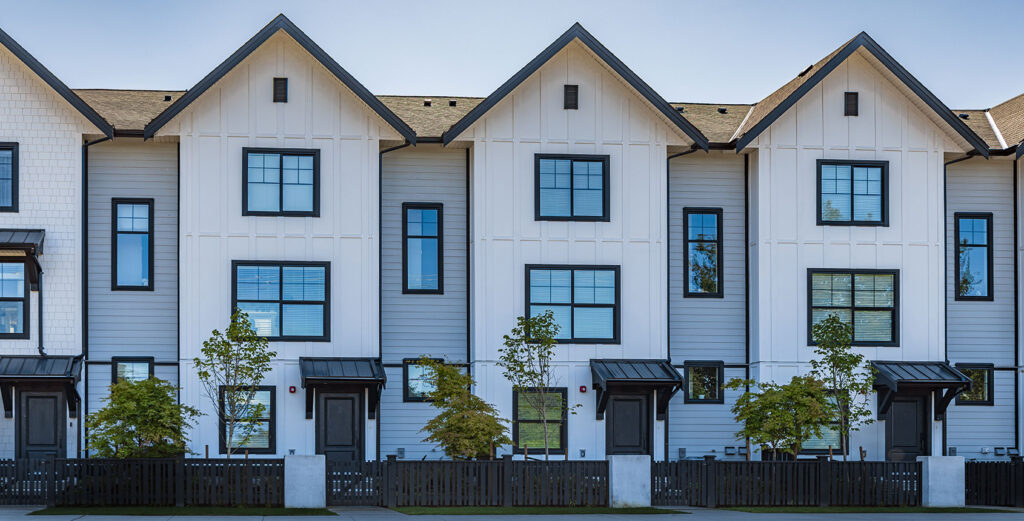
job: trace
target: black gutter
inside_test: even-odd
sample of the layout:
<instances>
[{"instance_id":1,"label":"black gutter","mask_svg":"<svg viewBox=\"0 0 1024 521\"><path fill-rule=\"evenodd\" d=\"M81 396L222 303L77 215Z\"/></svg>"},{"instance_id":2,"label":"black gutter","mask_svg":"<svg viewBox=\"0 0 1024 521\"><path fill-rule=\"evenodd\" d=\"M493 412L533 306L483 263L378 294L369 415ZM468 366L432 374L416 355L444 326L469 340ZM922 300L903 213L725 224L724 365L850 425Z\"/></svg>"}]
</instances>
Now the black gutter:
<instances>
[{"instance_id":1,"label":"black gutter","mask_svg":"<svg viewBox=\"0 0 1024 521\"><path fill-rule=\"evenodd\" d=\"M110 140L110 137L105 137L85 142L82 146L82 179L81 183L82 201L81 235L82 239L81 256L81 304L82 336L81 343L83 360L88 361L88 250L88 147ZM83 388L83 396L80 414L80 418L84 418L88 404L88 371L86 367ZM82 440L83 432L87 435L83 421L78 430L78 453L83 454ZM86 450L82 457L89 456Z\"/></svg>"},{"instance_id":2,"label":"black gutter","mask_svg":"<svg viewBox=\"0 0 1024 521\"><path fill-rule=\"evenodd\" d=\"M38 331L38 346L37 348L40 356L45 356L45 353L43 341L43 334L44 330L43 325L43 274L42 270L38 270L37 277L37 287L38 297L37 301L38 307L38 317L37 321Z\"/></svg>"}]
</instances>

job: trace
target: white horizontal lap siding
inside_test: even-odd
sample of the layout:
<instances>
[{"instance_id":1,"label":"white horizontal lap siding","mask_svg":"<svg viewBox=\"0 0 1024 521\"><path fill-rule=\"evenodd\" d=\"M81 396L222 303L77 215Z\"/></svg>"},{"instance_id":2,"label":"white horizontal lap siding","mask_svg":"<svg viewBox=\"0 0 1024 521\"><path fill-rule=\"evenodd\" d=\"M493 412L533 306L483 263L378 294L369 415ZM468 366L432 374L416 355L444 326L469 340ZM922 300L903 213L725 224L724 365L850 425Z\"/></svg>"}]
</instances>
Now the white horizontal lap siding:
<instances>
[{"instance_id":1,"label":"white horizontal lap siding","mask_svg":"<svg viewBox=\"0 0 1024 521\"><path fill-rule=\"evenodd\" d=\"M685 403L684 391L680 390L672 399L669 405L669 450L667 456L668 461L680 459L680 449L685 449L685 458L702 457L708 455L729 459L744 458L737 453L731 456L726 456L726 447L746 447L746 440L737 439L735 433L741 428L741 424L736 421L731 409L741 392L740 390L723 390L724 403L719 404L703 403ZM743 368L726 368L724 371L725 383L735 378L741 379L745 377Z\"/></svg>"},{"instance_id":2,"label":"white horizontal lap siding","mask_svg":"<svg viewBox=\"0 0 1024 521\"><path fill-rule=\"evenodd\" d=\"M993 406L973 406L950 404L947 413L947 446L957 448L957 455L969 459L1006 459L1003 457L997 458L994 449L998 447L1015 447L1014 411L1015 407L1014 392L1015 383L1013 371L997 370L993 372L994 381ZM987 448L987 453L982 451Z\"/></svg>"}]
</instances>

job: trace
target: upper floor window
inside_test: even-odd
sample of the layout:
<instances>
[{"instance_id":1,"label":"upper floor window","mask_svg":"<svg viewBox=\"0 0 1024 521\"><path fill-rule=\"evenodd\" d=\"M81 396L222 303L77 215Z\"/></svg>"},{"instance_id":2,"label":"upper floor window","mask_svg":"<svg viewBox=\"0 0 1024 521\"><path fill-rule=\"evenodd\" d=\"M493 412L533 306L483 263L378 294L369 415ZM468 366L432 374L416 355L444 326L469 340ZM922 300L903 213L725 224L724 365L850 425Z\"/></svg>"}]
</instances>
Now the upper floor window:
<instances>
[{"instance_id":1,"label":"upper floor window","mask_svg":"<svg viewBox=\"0 0 1024 521\"><path fill-rule=\"evenodd\" d=\"M18 212L18 143L0 143L0 212Z\"/></svg>"},{"instance_id":2,"label":"upper floor window","mask_svg":"<svg viewBox=\"0 0 1024 521\"><path fill-rule=\"evenodd\" d=\"M888 161L861 161L817 160L818 197L817 224L822 225L888 226Z\"/></svg>"},{"instance_id":3,"label":"upper floor window","mask_svg":"<svg viewBox=\"0 0 1024 521\"><path fill-rule=\"evenodd\" d=\"M808 270L808 345L814 345L811 327L834 313L842 320L853 325L853 345L870 346L898 346L898 272L891 270Z\"/></svg>"},{"instance_id":4,"label":"upper floor window","mask_svg":"<svg viewBox=\"0 0 1024 521\"><path fill-rule=\"evenodd\" d=\"M403 218L403 293L418 293L439 294L443 293L443 266L442 205L438 203L405 203L402 206Z\"/></svg>"},{"instance_id":5,"label":"upper floor window","mask_svg":"<svg viewBox=\"0 0 1024 521\"><path fill-rule=\"evenodd\" d=\"M257 334L272 340L287 341L329 341L329 263L233 261L233 290L232 308L245 312Z\"/></svg>"},{"instance_id":6,"label":"upper floor window","mask_svg":"<svg viewBox=\"0 0 1024 521\"><path fill-rule=\"evenodd\" d=\"M619 343L619 266L588 266L526 265L526 287L527 315L536 316L550 310L559 328L556 338L561 343Z\"/></svg>"},{"instance_id":7,"label":"upper floor window","mask_svg":"<svg viewBox=\"0 0 1024 521\"><path fill-rule=\"evenodd\" d=\"M113 222L112 283L112 290L153 290L153 237L154 233L153 216L153 199L112 199Z\"/></svg>"},{"instance_id":8,"label":"upper floor window","mask_svg":"<svg viewBox=\"0 0 1024 521\"><path fill-rule=\"evenodd\" d=\"M260 386L254 391L250 400L246 402L245 399L250 391L245 389L237 390L233 400L227 388L222 386L220 390L220 430L219 443L220 453L227 453L228 448L234 453L251 453L272 454L276 452L275 428L276 408L276 386ZM235 422L233 432L228 433L228 424L222 420L229 415L238 418L255 418L251 420Z\"/></svg>"},{"instance_id":9,"label":"upper floor window","mask_svg":"<svg viewBox=\"0 0 1024 521\"><path fill-rule=\"evenodd\" d=\"M243 148L243 180L242 195L243 215L266 216L319 216L319 150L293 149Z\"/></svg>"},{"instance_id":10,"label":"upper floor window","mask_svg":"<svg viewBox=\"0 0 1024 521\"><path fill-rule=\"evenodd\" d=\"M955 300L993 300L992 263L992 213L956 213L954 217L955 221L955 235L957 239L957 247L955 261L956 285Z\"/></svg>"},{"instance_id":11,"label":"upper floor window","mask_svg":"<svg viewBox=\"0 0 1024 521\"><path fill-rule=\"evenodd\" d=\"M111 359L112 367L112 383L117 383L123 380L128 380L136 382L145 380L153 376L154 363L154 359L151 357L127 358L115 357Z\"/></svg>"},{"instance_id":12,"label":"upper floor window","mask_svg":"<svg viewBox=\"0 0 1024 521\"><path fill-rule=\"evenodd\" d=\"M600 155L536 154L535 159L535 220L598 221L609 221L609 155Z\"/></svg>"},{"instance_id":13,"label":"upper floor window","mask_svg":"<svg viewBox=\"0 0 1024 521\"><path fill-rule=\"evenodd\" d=\"M686 273L686 282L684 288L684 297L722 297L721 271L722 259L722 208L684 208L683 222L685 227L684 244L684 273Z\"/></svg>"},{"instance_id":14,"label":"upper floor window","mask_svg":"<svg viewBox=\"0 0 1024 521\"><path fill-rule=\"evenodd\" d=\"M994 383L993 375L994 369L992 364L957 364L956 368L971 380L971 388L956 396L956 405L993 405Z\"/></svg>"},{"instance_id":15,"label":"upper floor window","mask_svg":"<svg viewBox=\"0 0 1024 521\"><path fill-rule=\"evenodd\" d=\"M25 280L25 265L23 260L16 262L0 262L0 338L28 338L29 310L29 288Z\"/></svg>"}]
</instances>

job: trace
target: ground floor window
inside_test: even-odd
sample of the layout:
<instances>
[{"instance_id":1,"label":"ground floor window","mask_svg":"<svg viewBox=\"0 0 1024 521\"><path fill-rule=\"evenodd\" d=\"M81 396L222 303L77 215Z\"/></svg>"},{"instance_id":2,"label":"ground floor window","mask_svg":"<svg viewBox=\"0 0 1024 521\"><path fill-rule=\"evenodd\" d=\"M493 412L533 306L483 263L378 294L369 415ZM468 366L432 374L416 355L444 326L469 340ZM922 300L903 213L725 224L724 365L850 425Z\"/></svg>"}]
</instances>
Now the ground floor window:
<instances>
[{"instance_id":1,"label":"ground floor window","mask_svg":"<svg viewBox=\"0 0 1024 521\"><path fill-rule=\"evenodd\" d=\"M975 365L959 364L955 367L966 376L971 379L972 383L971 388L957 396L956 405L994 405L993 392L994 383L993 378L994 370L992 364L979 364Z\"/></svg>"},{"instance_id":2,"label":"ground floor window","mask_svg":"<svg viewBox=\"0 0 1024 521\"><path fill-rule=\"evenodd\" d=\"M235 423L234 431L230 436L230 447L234 453L265 453L272 454L276 452L275 446L276 386L260 386L254 394L250 403L236 403L241 400L241 395L236 400L235 417L249 417L251 412L256 414L256 420ZM221 386L220 393L220 453L227 453L229 437L229 426L225 419L229 414L231 400L226 388Z\"/></svg>"},{"instance_id":3,"label":"ground floor window","mask_svg":"<svg viewBox=\"0 0 1024 521\"><path fill-rule=\"evenodd\" d=\"M129 380L135 382L145 380L153 376L153 358L116 358L112 359L112 383L117 383L122 380Z\"/></svg>"},{"instance_id":4,"label":"ground floor window","mask_svg":"<svg viewBox=\"0 0 1024 521\"><path fill-rule=\"evenodd\" d=\"M534 388L513 393L513 439L515 453L523 453L526 449L532 454L543 454L545 450L545 422L546 424L548 453L563 455L567 444L567 420L566 416L567 388Z\"/></svg>"},{"instance_id":5,"label":"ground floor window","mask_svg":"<svg viewBox=\"0 0 1024 521\"><path fill-rule=\"evenodd\" d=\"M684 403L723 403L722 391L724 376L724 363L715 361L686 361L684 365L685 388L684 397Z\"/></svg>"},{"instance_id":6,"label":"ground floor window","mask_svg":"<svg viewBox=\"0 0 1024 521\"><path fill-rule=\"evenodd\" d=\"M403 401L410 402L415 402L420 401L425 402L430 401L429 394L434 391L434 388L427 379L427 366L417 363L419 359L405 359L403 362L403 376L404 382ZM437 362L443 362L439 359L432 359Z\"/></svg>"}]
</instances>

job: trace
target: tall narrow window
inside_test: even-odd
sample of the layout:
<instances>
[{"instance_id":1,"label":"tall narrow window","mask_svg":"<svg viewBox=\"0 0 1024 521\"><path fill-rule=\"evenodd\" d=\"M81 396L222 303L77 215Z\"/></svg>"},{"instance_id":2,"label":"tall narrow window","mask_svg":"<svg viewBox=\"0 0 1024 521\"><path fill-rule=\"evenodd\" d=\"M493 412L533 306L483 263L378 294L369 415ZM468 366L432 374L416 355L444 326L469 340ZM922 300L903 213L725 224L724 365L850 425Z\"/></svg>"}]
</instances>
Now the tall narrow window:
<instances>
[{"instance_id":1,"label":"tall narrow window","mask_svg":"<svg viewBox=\"0 0 1024 521\"><path fill-rule=\"evenodd\" d=\"M808 345L815 345L811 332L812 326L833 314L853 326L853 345L868 346L898 346L898 272L890 270L808 270Z\"/></svg>"},{"instance_id":2,"label":"tall narrow window","mask_svg":"<svg viewBox=\"0 0 1024 521\"><path fill-rule=\"evenodd\" d=\"M234 285L232 310L238 309L246 313L257 334L272 340L285 341L329 341L329 263L233 261Z\"/></svg>"},{"instance_id":3,"label":"tall narrow window","mask_svg":"<svg viewBox=\"0 0 1024 521\"><path fill-rule=\"evenodd\" d=\"M0 338L28 338L29 310L29 288L25 280L25 265L23 261L17 262L0 262Z\"/></svg>"},{"instance_id":4,"label":"tall narrow window","mask_svg":"<svg viewBox=\"0 0 1024 521\"><path fill-rule=\"evenodd\" d=\"M403 293L436 294L443 294L443 206L438 203L404 203L402 207L403 215Z\"/></svg>"},{"instance_id":5,"label":"tall narrow window","mask_svg":"<svg viewBox=\"0 0 1024 521\"><path fill-rule=\"evenodd\" d=\"M560 266L526 265L527 315L534 316L551 311L558 326L557 341L564 343L619 343L619 268L615 266Z\"/></svg>"},{"instance_id":6,"label":"tall narrow window","mask_svg":"<svg viewBox=\"0 0 1024 521\"><path fill-rule=\"evenodd\" d=\"M243 148L243 215L264 216L319 216L319 150L294 149Z\"/></svg>"},{"instance_id":7,"label":"tall narrow window","mask_svg":"<svg viewBox=\"0 0 1024 521\"><path fill-rule=\"evenodd\" d=\"M152 273L153 269L154 203L153 199L112 199L113 224L112 281L112 290L154 290Z\"/></svg>"},{"instance_id":8,"label":"tall narrow window","mask_svg":"<svg viewBox=\"0 0 1024 521\"><path fill-rule=\"evenodd\" d=\"M276 386L259 386L248 403L244 400L247 390L237 391L233 400L225 387L220 387L220 453L227 453L228 447L234 453L272 454L276 452L275 446ZM222 420L228 415L237 418L255 418L250 421L235 421L233 432L228 433L228 424Z\"/></svg>"},{"instance_id":9,"label":"tall narrow window","mask_svg":"<svg viewBox=\"0 0 1024 521\"><path fill-rule=\"evenodd\" d=\"M0 143L0 212L18 212L18 143Z\"/></svg>"},{"instance_id":10,"label":"tall narrow window","mask_svg":"<svg viewBox=\"0 0 1024 521\"><path fill-rule=\"evenodd\" d=\"M609 171L609 156L593 155L536 154L535 159L535 220L600 221L609 221Z\"/></svg>"},{"instance_id":11,"label":"tall narrow window","mask_svg":"<svg viewBox=\"0 0 1024 521\"><path fill-rule=\"evenodd\" d=\"M887 193L888 177L888 161L856 161L818 160L818 202L817 225L888 226L888 197Z\"/></svg>"},{"instance_id":12,"label":"tall narrow window","mask_svg":"<svg viewBox=\"0 0 1024 521\"><path fill-rule=\"evenodd\" d=\"M685 229L684 242L684 271L686 278L684 289L684 297L723 297L721 273L723 255L722 248L722 208L683 208L683 220Z\"/></svg>"},{"instance_id":13,"label":"tall narrow window","mask_svg":"<svg viewBox=\"0 0 1024 521\"><path fill-rule=\"evenodd\" d=\"M956 213L954 216L957 247L955 261L955 300L993 300L992 263L992 213Z\"/></svg>"},{"instance_id":14,"label":"tall narrow window","mask_svg":"<svg viewBox=\"0 0 1024 521\"><path fill-rule=\"evenodd\" d=\"M514 452L522 454L525 448L530 454L541 455L545 450L545 438L548 452L554 454L564 454L567 443L567 423L566 418L567 388L532 388L513 393L513 432Z\"/></svg>"}]
</instances>

